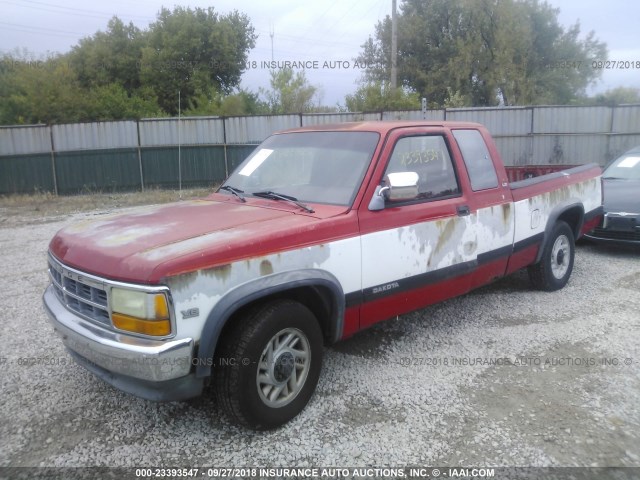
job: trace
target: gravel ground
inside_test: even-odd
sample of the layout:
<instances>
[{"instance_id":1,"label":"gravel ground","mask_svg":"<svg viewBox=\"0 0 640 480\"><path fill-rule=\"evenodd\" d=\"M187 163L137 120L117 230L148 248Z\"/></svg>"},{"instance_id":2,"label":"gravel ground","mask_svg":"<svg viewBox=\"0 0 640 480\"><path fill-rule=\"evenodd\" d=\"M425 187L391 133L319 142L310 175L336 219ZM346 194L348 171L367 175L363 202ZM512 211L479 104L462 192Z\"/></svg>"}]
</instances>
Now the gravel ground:
<instances>
[{"instance_id":1,"label":"gravel ground","mask_svg":"<svg viewBox=\"0 0 640 480\"><path fill-rule=\"evenodd\" d=\"M519 273L466 296L386 322L327 350L319 387L307 409L291 423L276 431L258 434L232 425L219 415L211 393L191 402L161 404L138 399L115 390L73 363L47 321L40 298L48 282L45 270L47 243L57 230L68 223L100 212L24 220L6 217L0 224L3 255L0 283L3 328L0 333L0 466L407 466L640 466L640 252L579 244L570 285L557 293L532 292L525 273ZM49 365L25 365L25 358L45 359Z\"/></svg>"}]
</instances>

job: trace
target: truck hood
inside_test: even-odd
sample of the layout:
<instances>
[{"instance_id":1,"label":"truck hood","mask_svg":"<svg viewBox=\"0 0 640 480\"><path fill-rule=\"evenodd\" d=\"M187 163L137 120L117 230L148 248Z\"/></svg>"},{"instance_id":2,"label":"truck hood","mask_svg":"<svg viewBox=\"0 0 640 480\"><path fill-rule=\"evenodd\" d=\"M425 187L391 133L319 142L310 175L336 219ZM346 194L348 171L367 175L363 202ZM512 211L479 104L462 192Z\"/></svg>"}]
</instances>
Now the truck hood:
<instances>
[{"instance_id":1,"label":"truck hood","mask_svg":"<svg viewBox=\"0 0 640 480\"><path fill-rule=\"evenodd\" d=\"M50 243L50 252L66 265L84 272L119 281L150 284L159 283L166 277L243 258L285 249L318 239L316 227L320 220L345 211L345 207L333 207L321 206L313 217L289 206L269 205L269 200L249 199L247 203L241 203L224 195L214 195L206 199L157 206L143 207L123 214L109 215L76 223L64 228L57 233Z\"/></svg>"}]
</instances>

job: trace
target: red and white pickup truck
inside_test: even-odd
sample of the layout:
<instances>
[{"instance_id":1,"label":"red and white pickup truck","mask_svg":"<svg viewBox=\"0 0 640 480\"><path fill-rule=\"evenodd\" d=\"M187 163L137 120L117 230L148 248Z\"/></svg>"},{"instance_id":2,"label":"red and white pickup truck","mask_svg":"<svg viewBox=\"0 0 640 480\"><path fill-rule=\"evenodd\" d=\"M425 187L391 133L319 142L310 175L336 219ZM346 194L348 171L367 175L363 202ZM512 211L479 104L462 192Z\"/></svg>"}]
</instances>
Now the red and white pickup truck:
<instances>
[{"instance_id":1,"label":"red and white pickup truck","mask_svg":"<svg viewBox=\"0 0 640 480\"><path fill-rule=\"evenodd\" d=\"M179 400L199 395L210 381L222 408L235 421L256 429L275 428L299 414L312 396L320 374L324 345L339 341L375 323L462 294L527 266L534 287L550 291L564 287L570 277L574 259L574 240L598 224L602 211L600 168L592 164L511 184L489 132L479 124L443 122L367 122L310 127L282 132L269 137L237 168L217 192L204 199L144 208L74 224L59 231L50 243L48 266L51 282L44 295L44 304L54 326L76 361L118 389L152 400Z\"/></svg>"}]
</instances>

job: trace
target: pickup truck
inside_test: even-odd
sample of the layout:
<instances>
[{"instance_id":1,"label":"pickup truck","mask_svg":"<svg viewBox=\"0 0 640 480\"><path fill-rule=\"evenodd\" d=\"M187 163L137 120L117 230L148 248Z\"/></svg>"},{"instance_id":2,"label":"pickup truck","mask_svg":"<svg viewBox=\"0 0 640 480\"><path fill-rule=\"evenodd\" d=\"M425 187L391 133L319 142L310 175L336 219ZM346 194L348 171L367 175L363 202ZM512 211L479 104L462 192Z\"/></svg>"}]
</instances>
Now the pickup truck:
<instances>
[{"instance_id":1,"label":"pickup truck","mask_svg":"<svg viewBox=\"0 0 640 480\"><path fill-rule=\"evenodd\" d=\"M379 322L465 293L527 266L533 287L551 292L565 286L573 269L575 239L597 226L602 216L601 169L593 164L511 183L490 133L480 124L453 122L365 122L307 127L270 135L208 198L147 207L73 224L58 232L49 245L48 270L51 282L42 297L51 322L75 361L118 389L148 399L169 401L185 399L212 392L220 408L234 421L255 430L281 426L302 411L312 396L319 378L324 347Z\"/></svg>"}]
</instances>

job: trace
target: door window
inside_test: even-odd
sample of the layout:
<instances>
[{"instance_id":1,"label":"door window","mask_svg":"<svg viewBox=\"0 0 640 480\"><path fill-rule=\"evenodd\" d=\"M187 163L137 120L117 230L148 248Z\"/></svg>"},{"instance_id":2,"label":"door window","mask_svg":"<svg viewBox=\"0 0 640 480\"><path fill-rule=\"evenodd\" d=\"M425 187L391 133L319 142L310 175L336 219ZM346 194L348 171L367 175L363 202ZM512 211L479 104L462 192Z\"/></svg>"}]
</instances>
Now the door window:
<instances>
[{"instance_id":1,"label":"door window","mask_svg":"<svg viewBox=\"0 0 640 480\"><path fill-rule=\"evenodd\" d=\"M458 195L460 191L455 172L446 142L442 136L437 135L413 136L401 138L397 141L385 172L385 176L390 173L403 172L415 172L419 175L418 190L418 198L424 200L439 199Z\"/></svg>"}]
</instances>

